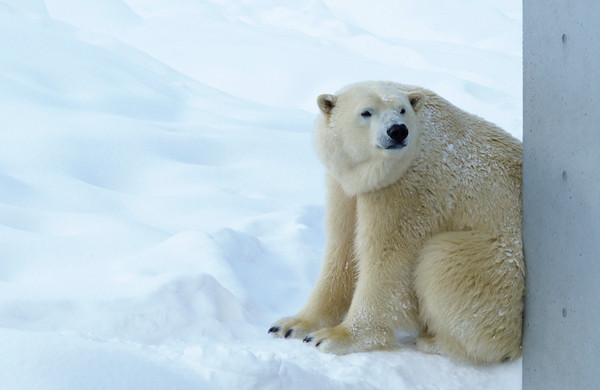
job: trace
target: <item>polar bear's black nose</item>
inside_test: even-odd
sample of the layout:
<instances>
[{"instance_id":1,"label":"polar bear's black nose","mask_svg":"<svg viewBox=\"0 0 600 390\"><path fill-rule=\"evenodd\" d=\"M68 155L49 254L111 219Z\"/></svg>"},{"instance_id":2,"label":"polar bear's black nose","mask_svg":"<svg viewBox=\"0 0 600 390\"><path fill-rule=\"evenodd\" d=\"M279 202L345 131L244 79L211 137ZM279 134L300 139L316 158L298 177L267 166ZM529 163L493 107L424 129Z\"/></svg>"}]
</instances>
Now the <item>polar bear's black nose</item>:
<instances>
[{"instance_id":1,"label":"polar bear's black nose","mask_svg":"<svg viewBox=\"0 0 600 390\"><path fill-rule=\"evenodd\" d=\"M409 132L407 126L404 124L396 124L392 126L387 130L387 132L388 136L398 144L403 142L407 137Z\"/></svg>"}]
</instances>

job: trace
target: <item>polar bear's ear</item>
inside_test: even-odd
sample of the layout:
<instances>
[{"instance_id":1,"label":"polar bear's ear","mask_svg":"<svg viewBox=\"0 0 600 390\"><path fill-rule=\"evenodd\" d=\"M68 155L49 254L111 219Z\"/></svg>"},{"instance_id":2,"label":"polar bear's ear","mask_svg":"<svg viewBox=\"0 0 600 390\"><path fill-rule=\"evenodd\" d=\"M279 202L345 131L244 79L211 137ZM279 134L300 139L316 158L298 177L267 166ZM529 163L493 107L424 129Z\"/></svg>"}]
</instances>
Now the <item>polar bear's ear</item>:
<instances>
[{"instance_id":1,"label":"polar bear's ear","mask_svg":"<svg viewBox=\"0 0 600 390\"><path fill-rule=\"evenodd\" d=\"M412 107L415 113L416 113L421 109L424 104L425 100L425 96L422 92L418 91L412 91L407 94L407 96Z\"/></svg>"},{"instance_id":2,"label":"polar bear's ear","mask_svg":"<svg viewBox=\"0 0 600 390\"><path fill-rule=\"evenodd\" d=\"M329 114L335 105L337 98L335 95L325 94L323 94L318 96L317 101L318 106L323 113L328 114Z\"/></svg>"}]
</instances>

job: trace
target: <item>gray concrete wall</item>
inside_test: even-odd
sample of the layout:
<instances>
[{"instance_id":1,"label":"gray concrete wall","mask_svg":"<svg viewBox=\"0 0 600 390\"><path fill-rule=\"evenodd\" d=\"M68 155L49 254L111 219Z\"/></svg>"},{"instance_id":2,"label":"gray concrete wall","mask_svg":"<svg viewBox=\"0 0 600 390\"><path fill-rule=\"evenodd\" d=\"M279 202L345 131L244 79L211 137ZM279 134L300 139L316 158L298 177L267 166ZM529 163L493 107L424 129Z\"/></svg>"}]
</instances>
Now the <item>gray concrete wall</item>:
<instances>
[{"instance_id":1,"label":"gray concrete wall","mask_svg":"<svg viewBox=\"0 0 600 390\"><path fill-rule=\"evenodd\" d=\"M524 244L528 271L523 350L523 389L600 389L600 0L523 0L524 44L524 191Z\"/></svg>"}]
</instances>

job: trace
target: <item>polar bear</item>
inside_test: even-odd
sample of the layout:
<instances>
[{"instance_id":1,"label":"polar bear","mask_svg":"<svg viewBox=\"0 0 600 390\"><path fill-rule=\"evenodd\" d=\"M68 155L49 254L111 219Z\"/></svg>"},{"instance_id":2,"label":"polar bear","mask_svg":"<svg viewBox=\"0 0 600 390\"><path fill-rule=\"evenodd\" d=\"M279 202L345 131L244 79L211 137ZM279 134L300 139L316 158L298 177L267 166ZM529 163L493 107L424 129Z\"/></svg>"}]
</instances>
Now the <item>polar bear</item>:
<instances>
[{"instance_id":1,"label":"polar bear","mask_svg":"<svg viewBox=\"0 0 600 390\"><path fill-rule=\"evenodd\" d=\"M496 126L458 108L433 92L422 88L390 82L362 82L345 87L335 95L318 96L319 115L315 125L314 142L316 153L327 169L326 249L320 275L305 305L296 316L281 319L268 331L278 337L299 338L325 352L341 354L399 347L398 334L408 332L417 337L416 346L418 350L458 357L476 363L493 363L518 358L521 353L522 316L525 272L521 233L522 148L520 142Z\"/></svg>"}]
</instances>

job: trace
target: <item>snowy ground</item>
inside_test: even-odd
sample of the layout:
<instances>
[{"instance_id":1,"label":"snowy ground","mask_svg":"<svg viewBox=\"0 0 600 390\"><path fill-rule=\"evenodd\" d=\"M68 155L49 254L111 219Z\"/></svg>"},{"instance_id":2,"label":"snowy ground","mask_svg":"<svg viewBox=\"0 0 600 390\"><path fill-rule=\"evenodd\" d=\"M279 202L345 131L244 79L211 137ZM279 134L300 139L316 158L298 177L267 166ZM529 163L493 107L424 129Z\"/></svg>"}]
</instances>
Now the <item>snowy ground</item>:
<instances>
[{"instance_id":1,"label":"snowy ground","mask_svg":"<svg viewBox=\"0 0 600 390\"><path fill-rule=\"evenodd\" d=\"M482 368L443 357L424 355L410 348L392 352L363 353L340 357L322 354L296 341L272 339L266 331L274 320L299 310L318 274L325 239L323 231L324 191L323 170L312 152L310 135L318 94L334 92L347 83L370 79L387 79L429 87L460 106L500 125L519 138L521 134L521 1L434 0L430 2L317 0L303 1L235 0L0 0L0 134L0 384L5 389L521 389L521 361Z\"/></svg>"}]
</instances>

